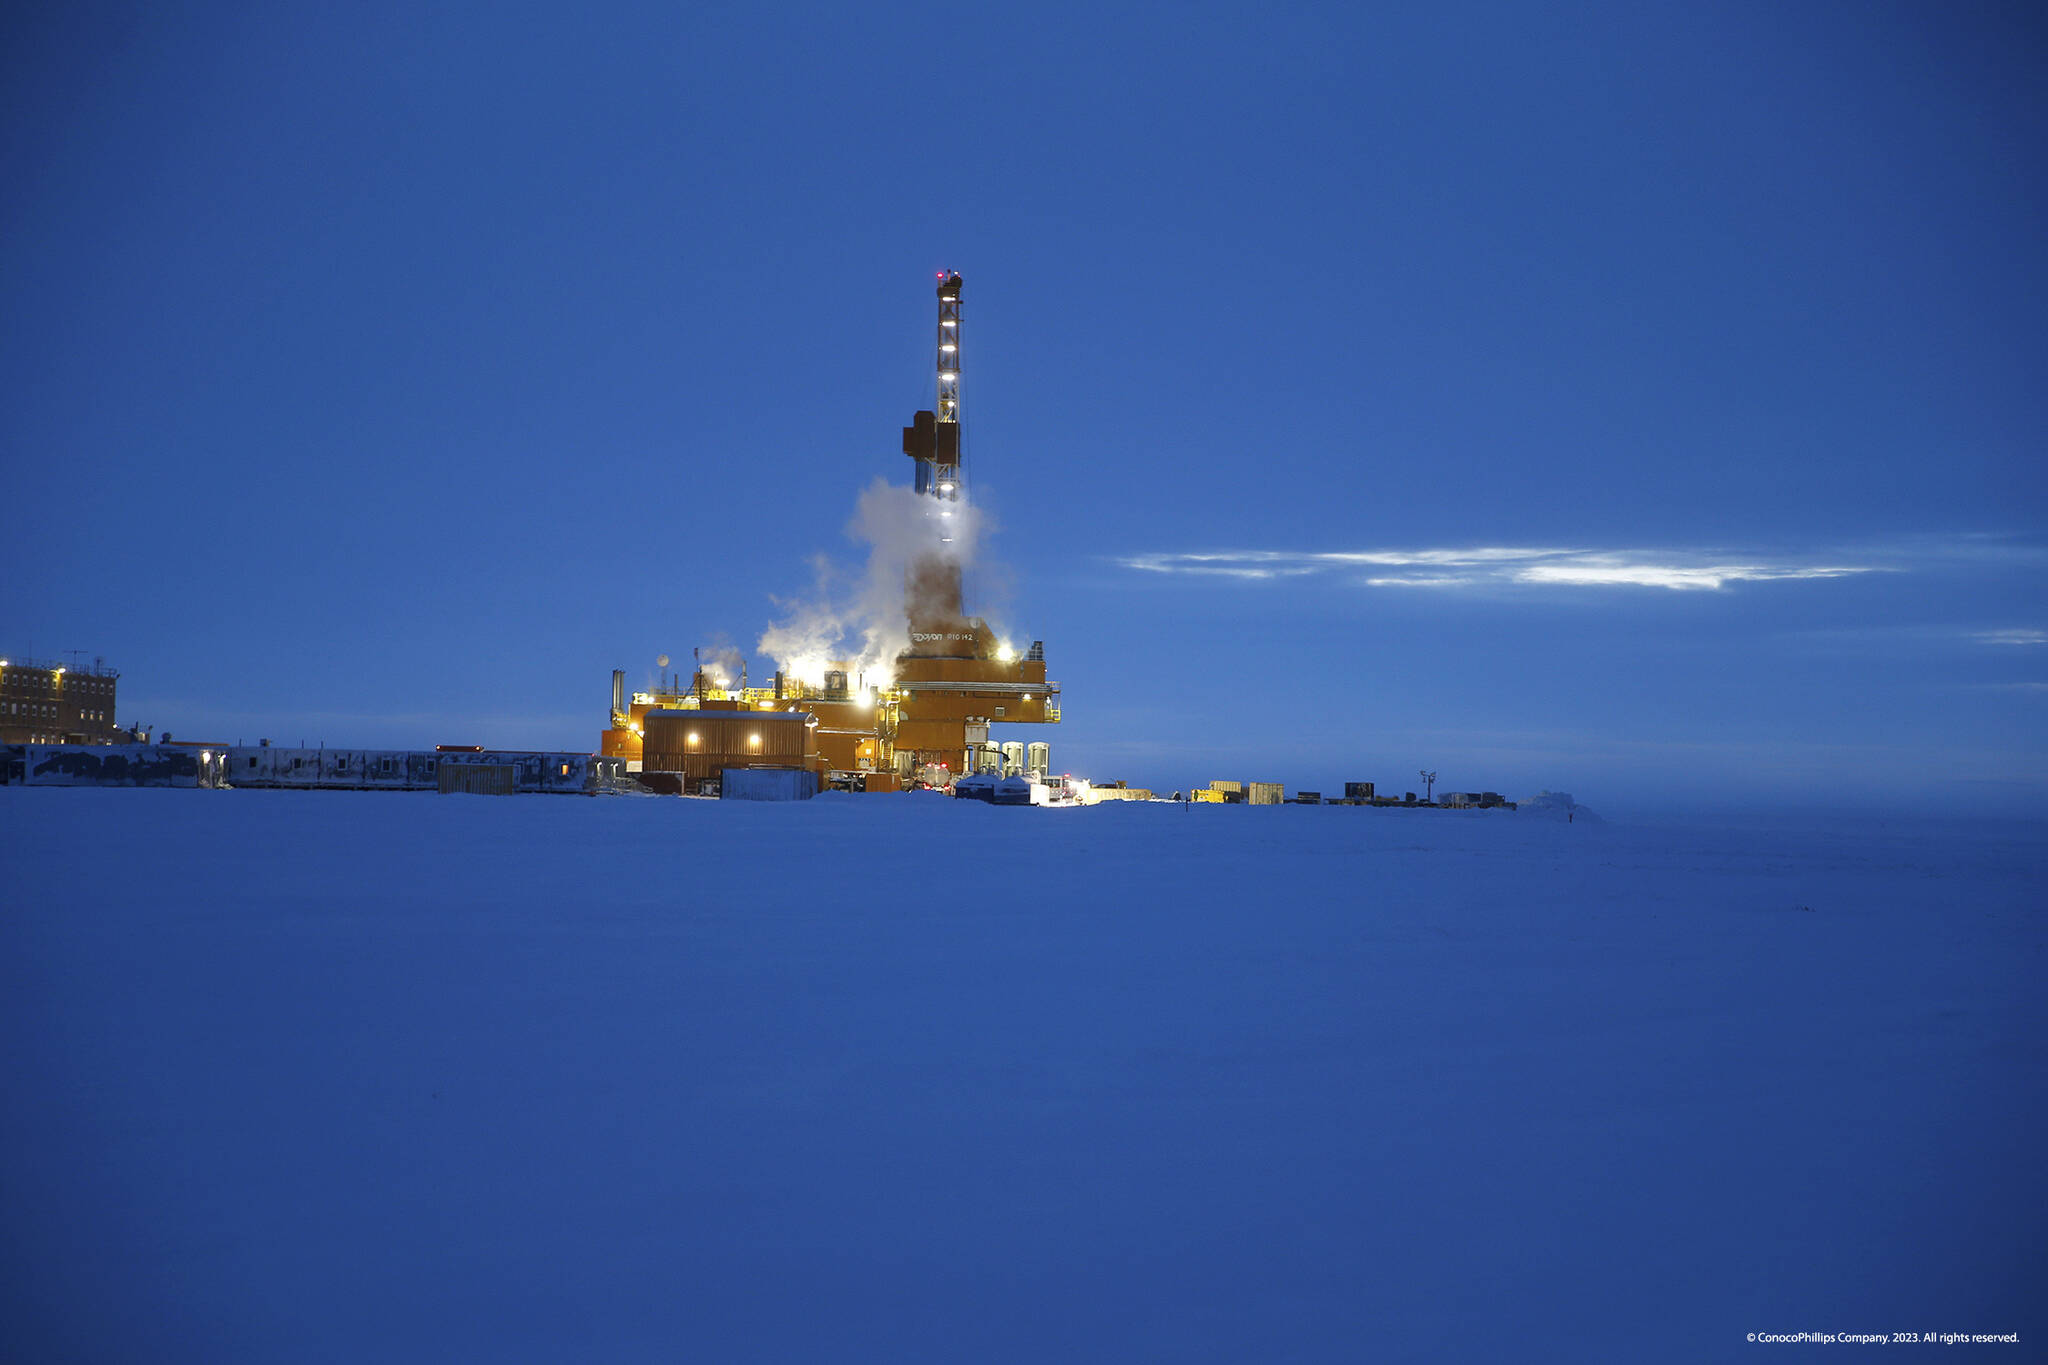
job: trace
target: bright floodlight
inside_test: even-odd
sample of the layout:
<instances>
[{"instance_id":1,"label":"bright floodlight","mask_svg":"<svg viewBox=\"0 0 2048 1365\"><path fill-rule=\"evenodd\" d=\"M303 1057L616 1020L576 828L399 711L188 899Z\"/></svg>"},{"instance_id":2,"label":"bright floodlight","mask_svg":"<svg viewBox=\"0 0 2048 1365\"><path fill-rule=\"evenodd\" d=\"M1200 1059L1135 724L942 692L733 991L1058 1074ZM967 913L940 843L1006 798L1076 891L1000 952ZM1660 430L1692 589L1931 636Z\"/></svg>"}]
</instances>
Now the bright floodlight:
<instances>
[{"instance_id":1,"label":"bright floodlight","mask_svg":"<svg viewBox=\"0 0 2048 1365\"><path fill-rule=\"evenodd\" d=\"M952 352L956 350L956 346L951 343L944 343L940 349L945 352Z\"/></svg>"}]
</instances>

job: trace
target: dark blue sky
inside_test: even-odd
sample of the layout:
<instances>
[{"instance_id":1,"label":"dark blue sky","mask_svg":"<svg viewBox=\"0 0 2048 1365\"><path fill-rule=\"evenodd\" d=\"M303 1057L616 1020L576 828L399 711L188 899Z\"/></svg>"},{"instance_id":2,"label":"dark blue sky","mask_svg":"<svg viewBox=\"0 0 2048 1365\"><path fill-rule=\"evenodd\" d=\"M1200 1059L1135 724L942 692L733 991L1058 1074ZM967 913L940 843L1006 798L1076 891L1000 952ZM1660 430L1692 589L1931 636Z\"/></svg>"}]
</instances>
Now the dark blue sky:
<instances>
[{"instance_id":1,"label":"dark blue sky","mask_svg":"<svg viewBox=\"0 0 2048 1365\"><path fill-rule=\"evenodd\" d=\"M532 6L15 6L0 33L0 286L7 536L0 538L0 651L101 653L124 671L122 718L205 738L591 747L604 720L609 671L726 640L747 652L824 554L857 563L845 524L870 480L908 478L896 430L931 399L932 273L963 271L970 479L999 528L972 592L1019 639L1042 638L1068 704L1055 766L1169 789L1227 775L1329 789L1349 776L1400 789L1426 764L1452 789L1565 787L1596 806L1727 799L1757 789L1803 801L1934 787L1978 805L2048 794L2048 582L2043 30L2034 6L1533 6L1063 8L617 7L592 15Z\"/></svg>"}]
</instances>

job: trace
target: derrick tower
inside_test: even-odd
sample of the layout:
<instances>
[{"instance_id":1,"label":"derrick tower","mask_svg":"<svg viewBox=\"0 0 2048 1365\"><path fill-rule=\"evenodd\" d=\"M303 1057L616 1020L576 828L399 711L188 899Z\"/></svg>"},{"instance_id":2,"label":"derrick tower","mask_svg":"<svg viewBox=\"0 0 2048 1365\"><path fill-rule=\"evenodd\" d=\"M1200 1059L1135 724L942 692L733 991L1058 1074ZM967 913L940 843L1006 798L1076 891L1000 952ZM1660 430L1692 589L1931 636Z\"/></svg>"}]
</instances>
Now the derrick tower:
<instances>
[{"instance_id":1,"label":"derrick tower","mask_svg":"<svg viewBox=\"0 0 2048 1365\"><path fill-rule=\"evenodd\" d=\"M959 405L961 276L956 272L941 272L938 288L938 319L936 345L936 394L935 453L938 458L934 492L944 503L957 501L960 489L960 410Z\"/></svg>"},{"instance_id":2,"label":"derrick tower","mask_svg":"<svg viewBox=\"0 0 2048 1365\"><path fill-rule=\"evenodd\" d=\"M966 618L962 598L961 568L953 543L963 505L960 386L962 278L958 272L942 271L938 274L935 355L936 387L935 410L916 412L912 425L903 429L903 451L914 460L914 492L930 501L925 515L935 521L933 544L912 558L906 572L906 610L909 619L913 654L964 653L973 658L984 654L991 643L984 623Z\"/></svg>"},{"instance_id":3,"label":"derrick tower","mask_svg":"<svg viewBox=\"0 0 2048 1365\"><path fill-rule=\"evenodd\" d=\"M950 515L961 494L961 437L959 387L962 277L956 272L939 272L936 346L936 410L916 412L912 426L903 429L903 451L915 461L914 491L943 505L936 511Z\"/></svg>"}]
</instances>

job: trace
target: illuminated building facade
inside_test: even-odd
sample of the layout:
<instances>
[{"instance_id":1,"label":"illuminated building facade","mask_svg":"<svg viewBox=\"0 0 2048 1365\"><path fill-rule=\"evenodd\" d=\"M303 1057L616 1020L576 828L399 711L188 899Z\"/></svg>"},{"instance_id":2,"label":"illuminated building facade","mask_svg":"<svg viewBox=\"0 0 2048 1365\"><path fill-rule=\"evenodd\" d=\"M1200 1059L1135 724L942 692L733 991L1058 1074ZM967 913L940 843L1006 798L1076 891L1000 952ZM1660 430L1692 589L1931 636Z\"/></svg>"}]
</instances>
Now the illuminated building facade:
<instances>
[{"instance_id":1,"label":"illuminated building facade","mask_svg":"<svg viewBox=\"0 0 2048 1365\"><path fill-rule=\"evenodd\" d=\"M0 657L0 744L110 744L130 742L131 736L115 722L118 672L96 659L91 667L77 667L8 656Z\"/></svg>"}]
</instances>

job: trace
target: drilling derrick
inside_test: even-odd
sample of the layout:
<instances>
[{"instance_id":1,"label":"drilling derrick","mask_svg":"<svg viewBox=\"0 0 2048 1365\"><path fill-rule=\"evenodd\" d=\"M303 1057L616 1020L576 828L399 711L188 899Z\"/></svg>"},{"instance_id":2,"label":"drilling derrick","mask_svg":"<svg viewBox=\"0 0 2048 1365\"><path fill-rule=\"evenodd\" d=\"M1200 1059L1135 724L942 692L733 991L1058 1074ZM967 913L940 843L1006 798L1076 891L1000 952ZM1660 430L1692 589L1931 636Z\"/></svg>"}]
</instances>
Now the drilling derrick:
<instances>
[{"instance_id":1,"label":"drilling derrick","mask_svg":"<svg viewBox=\"0 0 2048 1365\"><path fill-rule=\"evenodd\" d=\"M903 451L915 461L914 492L942 503L958 503L961 487L961 452L959 395L960 299L962 278L957 272L939 272L936 348L936 411L921 411L914 415L913 425L903 430ZM952 510L941 507L941 514Z\"/></svg>"},{"instance_id":2,"label":"drilling derrick","mask_svg":"<svg viewBox=\"0 0 2048 1365\"><path fill-rule=\"evenodd\" d=\"M903 430L903 452L919 465L910 487L939 503L956 503L961 497L961 276L941 270L938 276L938 400L935 411L920 411ZM939 514L950 514L950 508L938 508Z\"/></svg>"},{"instance_id":3,"label":"drilling derrick","mask_svg":"<svg viewBox=\"0 0 2048 1365\"><path fill-rule=\"evenodd\" d=\"M905 599L910 645L896 660L890 695L897 703L893 750L899 769L907 776L936 767L957 773L1012 766L990 739L991 725L1058 723L1060 718L1059 683L1047 681L1042 645L1035 641L1024 656L998 638L985 621L967 614L963 604L961 570L969 508L964 495L960 393L962 278L957 272L940 272L937 285L936 398L934 410L919 412L904 433L904 451L917 463L913 487L933 531L930 540L906 568Z\"/></svg>"},{"instance_id":4,"label":"drilling derrick","mask_svg":"<svg viewBox=\"0 0 2048 1365\"><path fill-rule=\"evenodd\" d=\"M937 286L938 314L935 345L936 379L936 410L916 412L911 426L903 429L903 451L915 461L914 492L928 501L926 515L932 522L934 545L911 560L906 572L906 604L913 654L984 657L991 642L985 623L965 618L960 568L953 542L962 510L961 435L959 388L962 277L956 272L940 272Z\"/></svg>"},{"instance_id":5,"label":"drilling derrick","mask_svg":"<svg viewBox=\"0 0 2048 1365\"><path fill-rule=\"evenodd\" d=\"M961 276L956 272L942 274L938 290L938 315L936 367L937 374L935 439L935 492L942 502L957 502L960 489L959 353Z\"/></svg>"},{"instance_id":6,"label":"drilling derrick","mask_svg":"<svg viewBox=\"0 0 2048 1365\"><path fill-rule=\"evenodd\" d=\"M1047 771L1049 744L995 743L990 727L1057 724L1061 719L1060 683L1047 679L1042 641L1019 650L963 608L962 563L971 546L969 505L964 497L960 388L962 277L940 271L937 284L935 409L917 412L902 432L904 453L914 461L913 490L924 534L905 568L903 609L908 646L863 676L856 661L836 661L823 673L823 687L777 671L772 689L696 671L688 686L666 674L656 690L626 695L624 672L614 672L610 727L603 733L604 754L626 758L634 771L675 779L670 789L686 790L729 767L762 766L753 729L728 753L717 726L748 726L724 712L790 725L788 712L803 713L809 737L801 762L868 791L898 790L902 783L987 771Z\"/></svg>"}]
</instances>

